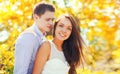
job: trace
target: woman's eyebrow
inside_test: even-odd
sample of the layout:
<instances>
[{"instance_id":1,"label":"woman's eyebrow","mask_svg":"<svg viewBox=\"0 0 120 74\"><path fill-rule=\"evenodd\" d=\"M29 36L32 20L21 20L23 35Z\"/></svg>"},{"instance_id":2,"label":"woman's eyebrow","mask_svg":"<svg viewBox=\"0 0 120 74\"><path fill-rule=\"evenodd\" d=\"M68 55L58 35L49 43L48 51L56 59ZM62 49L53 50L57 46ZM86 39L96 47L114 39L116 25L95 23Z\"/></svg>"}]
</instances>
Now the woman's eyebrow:
<instances>
[{"instance_id":1,"label":"woman's eyebrow","mask_svg":"<svg viewBox=\"0 0 120 74\"><path fill-rule=\"evenodd\" d=\"M60 22L61 25L66 25L64 23ZM70 24L68 27L72 27Z\"/></svg>"}]
</instances>

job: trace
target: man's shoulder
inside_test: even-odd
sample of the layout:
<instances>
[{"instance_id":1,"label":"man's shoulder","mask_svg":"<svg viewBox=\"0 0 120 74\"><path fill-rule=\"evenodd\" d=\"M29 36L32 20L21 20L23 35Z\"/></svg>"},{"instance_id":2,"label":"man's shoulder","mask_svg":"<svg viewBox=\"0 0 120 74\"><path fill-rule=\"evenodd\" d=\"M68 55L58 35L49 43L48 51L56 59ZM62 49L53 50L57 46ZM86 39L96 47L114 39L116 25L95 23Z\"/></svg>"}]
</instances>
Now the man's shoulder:
<instances>
[{"instance_id":1,"label":"man's shoulder","mask_svg":"<svg viewBox=\"0 0 120 74\"><path fill-rule=\"evenodd\" d=\"M19 40L24 39L36 39L37 35L33 29L29 28L26 29L22 32L20 34L17 39L17 40L21 39Z\"/></svg>"},{"instance_id":2,"label":"man's shoulder","mask_svg":"<svg viewBox=\"0 0 120 74\"><path fill-rule=\"evenodd\" d=\"M33 34L31 35L37 36L37 33L35 32L33 27L28 27L30 28L25 29L20 35Z\"/></svg>"},{"instance_id":3,"label":"man's shoulder","mask_svg":"<svg viewBox=\"0 0 120 74\"><path fill-rule=\"evenodd\" d=\"M35 35L33 36L37 36L37 33L32 29L28 29L30 28L26 29L23 33L24 34L29 33Z\"/></svg>"}]
</instances>

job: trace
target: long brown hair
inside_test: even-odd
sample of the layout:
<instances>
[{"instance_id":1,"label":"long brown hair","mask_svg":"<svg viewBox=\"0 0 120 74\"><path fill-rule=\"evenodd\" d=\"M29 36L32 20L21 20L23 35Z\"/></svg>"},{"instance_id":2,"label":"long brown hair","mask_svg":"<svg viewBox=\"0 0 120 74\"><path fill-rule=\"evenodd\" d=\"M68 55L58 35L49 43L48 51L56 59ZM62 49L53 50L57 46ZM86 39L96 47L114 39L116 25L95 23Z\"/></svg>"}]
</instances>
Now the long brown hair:
<instances>
[{"instance_id":1,"label":"long brown hair","mask_svg":"<svg viewBox=\"0 0 120 74\"><path fill-rule=\"evenodd\" d=\"M83 56L84 58L83 53L83 46L84 42L80 34L80 30L78 28L79 26L76 20L71 16L67 14L68 15L62 15L62 17L69 19L72 25L72 31L70 37L66 40L64 41L62 46L64 55L66 59L66 60L68 63L70 67L68 74L77 74L76 71L76 67L81 64L83 64ZM55 36L55 32L57 23L61 20L59 19L63 19L62 18L58 18L58 19L55 23L53 33L53 38Z\"/></svg>"}]
</instances>

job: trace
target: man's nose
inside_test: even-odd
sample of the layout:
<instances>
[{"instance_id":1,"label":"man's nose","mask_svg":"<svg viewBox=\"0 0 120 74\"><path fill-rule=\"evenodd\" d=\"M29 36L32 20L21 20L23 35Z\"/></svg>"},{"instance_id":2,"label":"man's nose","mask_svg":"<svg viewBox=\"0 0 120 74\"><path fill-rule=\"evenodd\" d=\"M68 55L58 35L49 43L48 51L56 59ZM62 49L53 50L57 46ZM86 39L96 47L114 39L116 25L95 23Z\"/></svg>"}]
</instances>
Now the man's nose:
<instances>
[{"instance_id":1,"label":"man's nose","mask_svg":"<svg viewBox=\"0 0 120 74\"><path fill-rule=\"evenodd\" d=\"M50 25L53 25L53 21L51 19L49 22Z\"/></svg>"}]
</instances>

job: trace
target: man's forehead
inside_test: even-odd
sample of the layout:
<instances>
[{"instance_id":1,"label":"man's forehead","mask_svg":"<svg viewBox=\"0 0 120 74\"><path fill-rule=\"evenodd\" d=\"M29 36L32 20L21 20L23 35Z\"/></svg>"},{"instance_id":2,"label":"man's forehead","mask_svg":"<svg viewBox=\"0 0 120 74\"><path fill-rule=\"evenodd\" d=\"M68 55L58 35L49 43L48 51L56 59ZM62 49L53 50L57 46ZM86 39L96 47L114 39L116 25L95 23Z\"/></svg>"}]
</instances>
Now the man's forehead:
<instances>
[{"instance_id":1,"label":"man's forehead","mask_svg":"<svg viewBox=\"0 0 120 74\"><path fill-rule=\"evenodd\" d=\"M48 11L44 13L43 16L43 17L50 18L55 18L54 13L55 12L51 12L49 11L48 13Z\"/></svg>"}]
</instances>

